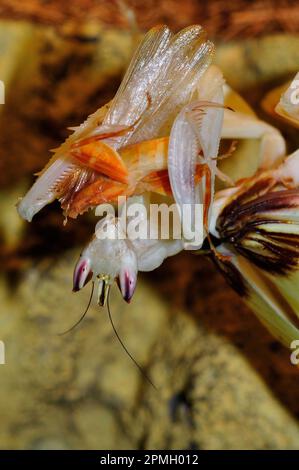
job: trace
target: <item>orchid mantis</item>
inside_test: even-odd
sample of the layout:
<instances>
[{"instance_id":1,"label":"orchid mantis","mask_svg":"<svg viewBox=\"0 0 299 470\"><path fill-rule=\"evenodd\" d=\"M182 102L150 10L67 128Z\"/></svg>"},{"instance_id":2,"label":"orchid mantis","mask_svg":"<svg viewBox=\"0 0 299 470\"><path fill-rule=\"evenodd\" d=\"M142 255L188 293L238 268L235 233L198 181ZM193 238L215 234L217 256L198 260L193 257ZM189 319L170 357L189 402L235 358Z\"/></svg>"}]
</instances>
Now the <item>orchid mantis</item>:
<instances>
[{"instance_id":1,"label":"orchid mantis","mask_svg":"<svg viewBox=\"0 0 299 470\"><path fill-rule=\"evenodd\" d=\"M96 186L92 187L92 195L100 194L99 198L92 201L95 205L111 200L111 196L122 191L122 184L130 186L130 175L117 151L126 146L167 136L177 111L188 101L197 82L211 61L214 45L206 39L205 31L199 26L191 26L174 35L166 26L158 26L148 32L136 52L114 99L92 115L57 149L33 186L18 205L19 214L30 222L33 216L47 204L58 198L66 215L76 217L81 212L89 207L88 202L79 204L78 199L81 191L86 191L89 186L96 182Z\"/></svg>"},{"instance_id":2,"label":"orchid mantis","mask_svg":"<svg viewBox=\"0 0 299 470\"><path fill-rule=\"evenodd\" d=\"M172 195L168 173L168 150L170 129L179 110L190 101L201 76L207 68L211 60L213 52L213 44L207 40L204 32L200 26L191 26L174 36L167 27L153 28L145 37L136 53L117 93L112 102L89 117L67 140L56 152L33 186L19 204L18 209L21 216L29 221L43 207L57 197L60 201L66 216L75 217L89 208L105 202L114 202L117 196L130 196L150 191L161 194ZM115 261L110 255L111 268L98 264L96 259L89 262L94 268L93 276L105 276L107 272L98 272L99 269L109 272L109 279L114 279L119 271L112 267L119 259L117 253L112 249L115 254ZM83 286L87 278L88 264L81 264L75 269L74 282L75 290ZM102 244L93 239L89 247L84 252L89 260L91 252L95 258L103 257ZM216 104L196 101L196 110ZM196 153L200 155L201 147L196 143ZM190 108L188 112L193 120L193 112ZM140 258L146 258L139 252ZM200 170L197 178L201 178Z\"/></svg>"},{"instance_id":3,"label":"orchid mantis","mask_svg":"<svg viewBox=\"0 0 299 470\"><path fill-rule=\"evenodd\" d=\"M214 47L200 26L191 26L174 35L166 26L155 27L147 33L134 56L117 93L112 101L94 113L58 148L32 187L18 205L19 214L28 221L47 204L58 198L66 217L76 217L87 210L108 202L115 203L120 195L127 198L129 205L138 199L146 208L153 194L161 195L181 208L186 204L190 206L203 205L204 239L208 240L212 248L211 255L224 275L247 301L270 330L285 343L298 335L298 330L285 311L283 288L286 273L295 272L298 265L297 215L299 179L297 168L299 162L298 152L285 159L286 149L285 142L280 132L254 115L248 115L230 103L232 91L225 83L221 71L211 64ZM100 219L94 236L82 252L74 271L74 291L81 290L90 279L98 283L98 303L104 305L111 284L116 280L124 299L129 302L133 296L139 271L147 271L157 268L168 256L172 256L184 249L200 250L202 244L190 244L186 239L132 238L122 224L122 208L120 214ZM239 181L232 181L232 175L222 173L218 160L221 139L260 139L259 152L255 157L257 173L247 179L242 172L238 175ZM229 188L215 193L215 178L220 178ZM122 233L122 237L102 237L108 231ZM289 308L295 310L297 300L291 299ZM217 241L217 248L213 247L211 236Z\"/></svg>"}]
</instances>

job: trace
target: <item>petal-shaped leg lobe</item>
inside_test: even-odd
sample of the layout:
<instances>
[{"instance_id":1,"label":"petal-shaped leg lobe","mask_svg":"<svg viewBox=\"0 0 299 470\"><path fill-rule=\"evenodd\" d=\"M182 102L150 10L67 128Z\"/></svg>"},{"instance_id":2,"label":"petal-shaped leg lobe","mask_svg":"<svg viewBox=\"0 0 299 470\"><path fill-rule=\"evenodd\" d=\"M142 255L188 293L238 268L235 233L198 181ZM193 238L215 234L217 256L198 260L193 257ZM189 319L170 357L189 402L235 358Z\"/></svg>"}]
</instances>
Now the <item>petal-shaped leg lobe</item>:
<instances>
[{"instance_id":1,"label":"petal-shaped leg lobe","mask_svg":"<svg viewBox=\"0 0 299 470\"><path fill-rule=\"evenodd\" d=\"M81 163L85 165L89 168L107 176L116 181L123 183L127 183L128 171L123 161L117 151L102 141L96 141L77 147L71 148L71 155Z\"/></svg>"}]
</instances>

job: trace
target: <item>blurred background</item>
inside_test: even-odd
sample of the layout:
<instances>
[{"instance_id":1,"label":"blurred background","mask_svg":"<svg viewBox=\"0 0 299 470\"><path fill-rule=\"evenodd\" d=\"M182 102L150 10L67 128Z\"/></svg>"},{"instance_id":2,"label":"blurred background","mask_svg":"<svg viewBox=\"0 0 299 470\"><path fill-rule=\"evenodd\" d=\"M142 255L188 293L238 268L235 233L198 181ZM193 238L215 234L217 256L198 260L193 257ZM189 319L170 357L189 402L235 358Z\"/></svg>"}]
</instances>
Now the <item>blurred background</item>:
<instances>
[{"instance_id":1,"label":"blurred background","mask_svg":"<svg viewBox=\"0 0 299 470\"><path fill-rule=\"evenodd\" d=\"M63 225L63 218L58 204L52 204L35 217L31 225L22 221L15 210L16 203L34 181L33 174L41 169L49 159L49 150L58 146L68 135L67 127L78 125L92 112L113 97L136 45L146 30L159 23L165 23L176 31L190 24L201 23L217 46L215 61L222 69L227 82L247 99L261 117L265 117L261 102L266 92L293 76L299 69L299 7L297 1L273 1L129 0L123 1L77 0L62 2L55 0L0 0L0 78L5 84L5 105L0 105L0 259L2 267L0 281L0 339L5 343L6 365L0 365L0 449L11 449L255 449L299 448L299 408L298 369L290 364L288 351L272 338L225 282L208 259L185 253L168 260L155 272L140 276L132 305L126 306L115 289L111 297L111 311L118 330L130 351L151 377L158 390L148 384L118 344L105 311L93 306L81 326L64 337L57 335L77 321L88 301L89 291L71 294L73 265L83 245L93 232L95 220L89 215ZM278 125L286 137L290 149L299 144L296 132L267 117L268 121Z\"/></svg>"}]
</instances>

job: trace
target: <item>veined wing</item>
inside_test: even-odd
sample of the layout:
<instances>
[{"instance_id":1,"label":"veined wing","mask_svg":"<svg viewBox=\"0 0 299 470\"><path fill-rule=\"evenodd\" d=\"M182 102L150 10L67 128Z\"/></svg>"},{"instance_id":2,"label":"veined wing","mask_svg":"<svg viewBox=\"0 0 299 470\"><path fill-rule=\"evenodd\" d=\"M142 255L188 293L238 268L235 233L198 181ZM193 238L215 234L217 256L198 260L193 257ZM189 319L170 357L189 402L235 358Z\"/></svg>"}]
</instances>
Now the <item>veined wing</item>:
<instances>
[{"instance_id":1,"label":"veined wing","mask_svg":"<svg viewBox=\"0 0 299 470\"><path fill-rule=\"evenodd\" d=\"M76 130L58 150L67 150L65 145L94 134L98 134L131 126L137 122L136 126L123 135L108 139L110 144L116 148L139 141L157 137L170 130L171 123L181 106L188 101L201 76L207 68L211 61L214 49L213 43L207 40L205 32L199 24L185 28L174 36L167 26L158 26L151 29L145 36L135 53L119 88L112 101L95 112L83 123Z\"/></svg>"},{"instance_id":2,"label":"veined wing","mask_svg":"<svg viewBox=\"0 0 299 470\"><path fill-rule=\"evenodd\" d=\"M19 214L26 220L31 221L33 216L46 205L58 197L66 198L70 201L69 193L75 194L81 190L87 182L93 179L95 173L81 165L73 158L69 155L71 146L81 139L83 139L102 129L101 132L105 131L103 124L104 119L111 106L111 101L88 117L81 125L74 129L74 131L59 148L55 149L54 154L40 174L37 180L22 200L19 202L18 207ZM159 50L161 54L166 47L169 40L170 32L167 27L160 27L150 31L145 37L132 62L128 72L125 77L125 89L129 86L128 82L130 82L128 74L133 75L134 70L145 65L145 62L141 62L142 58L139 51L149 50L155 57L155 52ZM113 145L117 149L123 137L114 138ZM110 124L109 129L115 130L115 125ZM71 189L68 186L68 179L72 181ZM150 62L150 57L146 60Z\"/></svg>"},{"instance_id":3,"label":"veined wing","mask_svg":"<svg viewBox=\"0 0 299 470\"><path fill-rule=\"evenodd\" d=\"M103 124L108 126L120 123L128 126L132 124L141 116L147 105L147 93L152 101L151 108L154 105L152 96L153 84L158 82L158 78L168 65L171 58L171 52L169 46L173 33L165 26L158 26L151 29L145 36L135 53L127 70L110 108L105 117Z\"/></svg>"},{"instance_id":4,"label":"veined wing","mask_svg":"<svg viewBox=\"0 0 299 470\"><path fill-rule=\"evenodd\" d=\"M213 44L206 39L206 34L200 26L195 25L184 29L170 39L168 50L165 56L165 63L159 65L159 73L157 78L150 87L144 91L150 95L152 105L144 114L139 124L131 138L130 143L136 142L162 136L169 135L171 127L175 117L183 106L190 101L191 96L201 76L206 70L211 61L214 49Z\"/></svg>"},{"instance_id":5,"label":"veined wing","mask_svg":"<svg viewBox=\"0 0 299 470\"><path fill-rule=\"evenodd\" d=\"M18 209L21 216L30 221L38 211L57 197L67 199L69 204L72 195L68 195L68 179L72 182L71 193L77 193L90 181L95 178L96 174L85 167L78 164L76 160L69 155L70 147L79 140L93 135L116 131L137 122L136 126L127 132L104 140L116 149L126 144L158 136L169 130L170 115L175 113L184 100L188 99L198 79L210 62L213 49L213 44L205 40L205 35L200 25L187 28L174 36L166 26L155 27L148 32L134 56L118 92L111 103L99 109L84 122L75 131L56 151L53 157L47 165L36 182L19 204Z\"/></svg>"}]
</instances>

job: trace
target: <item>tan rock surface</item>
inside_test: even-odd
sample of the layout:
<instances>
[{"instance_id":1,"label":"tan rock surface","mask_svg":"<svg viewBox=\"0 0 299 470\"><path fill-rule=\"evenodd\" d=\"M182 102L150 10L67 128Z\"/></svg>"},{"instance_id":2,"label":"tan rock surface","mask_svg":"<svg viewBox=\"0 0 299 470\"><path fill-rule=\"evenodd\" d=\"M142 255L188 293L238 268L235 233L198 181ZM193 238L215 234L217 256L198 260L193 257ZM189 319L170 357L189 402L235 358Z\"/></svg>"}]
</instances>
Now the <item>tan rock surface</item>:
<instances>
[{"instance_id":1,"label":"tan rock surface","mask_svg":"<svg viewBox=\"0 0 299 470\"><path fill-rule=\"evenodd\" d=\"M75 322L84 308L88 299L88 291L70 294L72 269L77 252L72 251L64 255L59 262L33 266L24 273L17 290L12 294L1 280L1 337L6 347L6 365L1 366L0 411L1 417L0 448L152 448L200 448L204 449L255 448L295 448L299 446L299 429L297 424L275 399L249 364L232 345L183 313L170 308L149 285L141 279L134 300L130 306L124 304L118 291L114 290L111 295L111 311L119 332L130 350L150 375L158 390L154 390L144 379L125 354L116 340L104 309L94 306L90 311L86 320L73 332L63 336L56 335Z\"/></svg>"}]
</instances>

